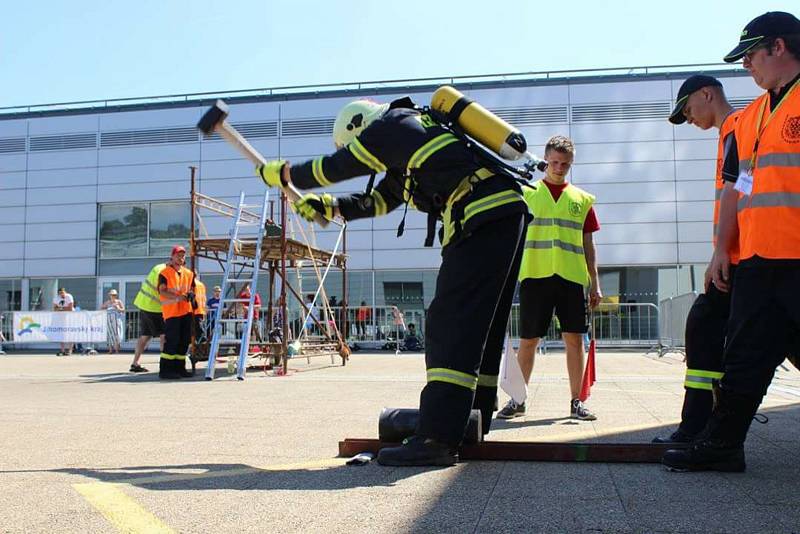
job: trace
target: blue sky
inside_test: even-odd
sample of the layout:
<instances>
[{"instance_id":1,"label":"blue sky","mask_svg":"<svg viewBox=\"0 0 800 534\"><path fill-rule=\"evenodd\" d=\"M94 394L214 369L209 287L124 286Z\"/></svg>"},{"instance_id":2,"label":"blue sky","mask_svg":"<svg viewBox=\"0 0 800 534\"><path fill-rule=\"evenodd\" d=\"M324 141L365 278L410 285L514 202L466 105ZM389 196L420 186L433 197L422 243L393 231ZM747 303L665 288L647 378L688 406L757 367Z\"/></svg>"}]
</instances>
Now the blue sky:
<instances>
[{"instance_id":1,"label":"blue sky","mask_svg":"<svg viewBox=\"0 0 800 534\"><path fill-rule=\"evenodd\" d=\"M743 25L766 10L792 10L787 4L769 1L588 1L491 1L407 0L395 2L356 0L245 0L209 1L30 0L10 3L4 8L0 48L0 107L75 101L325 83L554 70L718 62L735 44Z\"/></svg>"}]
</instances>

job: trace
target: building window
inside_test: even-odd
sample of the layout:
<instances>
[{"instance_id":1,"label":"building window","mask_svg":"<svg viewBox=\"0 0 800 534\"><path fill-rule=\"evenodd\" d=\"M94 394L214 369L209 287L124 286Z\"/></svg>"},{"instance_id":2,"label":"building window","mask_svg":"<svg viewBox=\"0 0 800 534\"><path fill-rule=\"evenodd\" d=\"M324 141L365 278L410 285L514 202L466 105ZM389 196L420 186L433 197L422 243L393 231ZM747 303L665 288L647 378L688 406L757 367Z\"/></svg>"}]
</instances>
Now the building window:
<instances>
[{"instance_id":1,"label":"building window","mask_svg":"<svg viewBox=\"0 0 800 534\"><path fill-rule=\"evenodd\" d=\"M155 202L147 203L101 204L99 218L99 246L101 259L119 258L167 257L173 245L180 244L187 246L190 232L190 206L188 202Z\"/></svg>"},{"instance_id":2,"label":"building window","mask_svg":"<svg viewBox=\"0 0 800 534\"><path fill-rule=\"evenodd\" d=\"M188 239L190 232L190 204L185 202L172 202L168 203L154 203L150 204L149 247L149 257L168 257L173 246L177 244L188 245Z\"/></svg>"},{"instance_id":3,"label":"building window","mask_svg":"<svg viewBox=\"0 0 800 534\"><path fill-rule=\"evenodd\" d=\"M146 257L147 252L148 204L112 204L100 206L100 227L99 231L100 251L100 258Z\"/></svg>"},{"instance_id":4,"label":"building window","mask_svg":"<svg viewBox=\"0 0 800 534\"><path fill-rule=\"evenodd\" d=\"M21 310L21 280L0 280L0 312L5 311L10 311Z\"/></svg>"}]
</instances>

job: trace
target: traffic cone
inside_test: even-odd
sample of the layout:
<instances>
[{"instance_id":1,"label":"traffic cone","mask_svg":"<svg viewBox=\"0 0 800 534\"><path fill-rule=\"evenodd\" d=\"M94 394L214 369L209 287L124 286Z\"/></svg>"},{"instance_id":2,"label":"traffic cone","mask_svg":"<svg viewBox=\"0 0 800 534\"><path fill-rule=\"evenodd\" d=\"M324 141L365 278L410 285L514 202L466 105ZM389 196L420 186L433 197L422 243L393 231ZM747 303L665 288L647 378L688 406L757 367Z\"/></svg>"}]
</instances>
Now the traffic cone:
<instances>
[{"instance_id":1,"label":"traffic cone","mask_svg":"<svg viewBox=\"0 0 800 534\"><path fill-rule=\"evenodd\" d=\"M586 365L583 377L580 395L579 397L580 401L584 402L589 398L591 386L595 383L596 379L595 358L596 348L595 341L593 338L590 343L589 351Z\"/></svg>"}]
</instances>

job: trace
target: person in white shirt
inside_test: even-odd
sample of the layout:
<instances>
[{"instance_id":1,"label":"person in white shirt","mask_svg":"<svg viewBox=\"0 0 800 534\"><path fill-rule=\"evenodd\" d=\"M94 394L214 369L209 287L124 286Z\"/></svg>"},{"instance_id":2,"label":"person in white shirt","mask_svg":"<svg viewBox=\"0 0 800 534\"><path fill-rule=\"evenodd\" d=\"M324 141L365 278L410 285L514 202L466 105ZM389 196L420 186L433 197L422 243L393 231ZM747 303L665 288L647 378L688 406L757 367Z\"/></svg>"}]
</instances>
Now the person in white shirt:
<instances>
[{"instance_id":1,"label":"person in white shirt","mask_svg":"<svg viewBox=\"0 0 800 534\"><path fill-rule=\"evenodd\" d=\"M73 296L62 287L58 290L58 294L53 301L53 311L74 311L75 305ZM72 354L73 343L60 343L60 349L56 356L68 356Z\"/></svg>"}]
</instances>

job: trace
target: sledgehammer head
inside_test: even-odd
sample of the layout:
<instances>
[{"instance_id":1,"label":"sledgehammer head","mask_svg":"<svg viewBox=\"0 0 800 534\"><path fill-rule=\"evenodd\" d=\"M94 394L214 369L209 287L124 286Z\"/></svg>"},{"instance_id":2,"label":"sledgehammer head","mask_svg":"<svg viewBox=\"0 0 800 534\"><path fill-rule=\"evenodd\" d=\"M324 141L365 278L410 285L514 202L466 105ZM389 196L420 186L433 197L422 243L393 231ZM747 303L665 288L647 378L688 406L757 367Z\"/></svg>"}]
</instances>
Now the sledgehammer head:
<instances>
[{"instance_id":1,"label":"sledgehammer head","mask_svg":"<svg viewBox=\"0 0 800 534\"><path fill-rule=\"evenodd\" d=\"M214 131L217 125L224 121L228 117L229 109L223 100L217 100L206 112L201 118L197 124L197 128L206 136L210 136Z\"/></svg>"}]
</instances>

